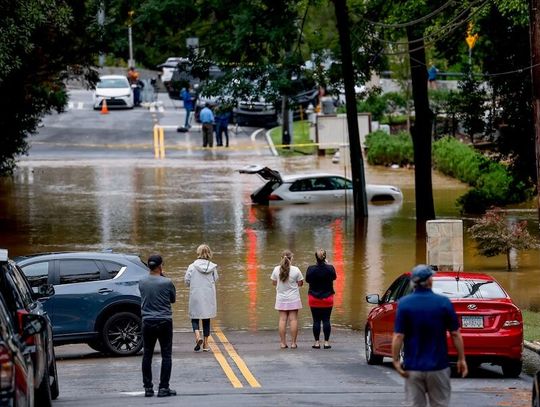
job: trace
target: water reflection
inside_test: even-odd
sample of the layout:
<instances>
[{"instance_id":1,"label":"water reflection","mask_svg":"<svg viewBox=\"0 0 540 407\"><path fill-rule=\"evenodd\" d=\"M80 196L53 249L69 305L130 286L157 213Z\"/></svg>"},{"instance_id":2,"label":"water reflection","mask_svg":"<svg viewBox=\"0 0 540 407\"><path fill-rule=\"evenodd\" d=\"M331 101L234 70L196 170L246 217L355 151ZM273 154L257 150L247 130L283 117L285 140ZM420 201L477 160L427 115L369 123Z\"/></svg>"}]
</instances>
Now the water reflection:
<instances>
[{"instance_id":1,"label":"water reflection","mask_svg":"<svg viewBox=\"0 0 540 407\"><path fill-rule=\"evenodd\" d=\"M304 272L313 261L316 247L324 247L337 271L334 324L362 329L368 307L364 299L366 293L380 293L402 272L408 270L425 256L425 241L417 239L414 205L413 172L405 169L396 170L367 167L366 179L371 183L395 184L403 189L404 202L390 205L370 206L368 219L356 231L350 206L298 205L275 207L251 206L249 196L262 182L255 177L241 175L235 170L251 163L242 157L229 161L222 159L186 159L157 163L153 161L82 162L78 163L24 162L14 178L0 180L0 247L7 247L12 255L55 250L99 250L110 247L118 251L139 253L143 258L154 252L162 252L166 269L177 285L178 297L174 315L176 328L190 329L187 314L187 290L182 283L185 270L195 257L195 248L204 241L213 248L222 277L218 283L218 321L224 328L247 329L276 329L278 313L274 309L275 292L269 277L273 268L279 261L281 251L287 247L295 253L295 262ZM506 273L503 256L488 259L476 255L475 245L465 232L465 270L487 271L497 278L522 307L540 308L540 271L538 267L539 251L518 253L519 271ZM466 188L451 179L434 174L434 196L438 217L459 217L454 201ZM304 157L284 160L260 157L261 163L284 172L313 171L337 171L328 158ZM304 309L300 314L301 325L310 326L306 286L303 290ZM534 233L535 211L517 211L511 215L518 219L528 219ZM471 219L464 219L465 227L471 226Z\"/></svg>"}]
</instances>

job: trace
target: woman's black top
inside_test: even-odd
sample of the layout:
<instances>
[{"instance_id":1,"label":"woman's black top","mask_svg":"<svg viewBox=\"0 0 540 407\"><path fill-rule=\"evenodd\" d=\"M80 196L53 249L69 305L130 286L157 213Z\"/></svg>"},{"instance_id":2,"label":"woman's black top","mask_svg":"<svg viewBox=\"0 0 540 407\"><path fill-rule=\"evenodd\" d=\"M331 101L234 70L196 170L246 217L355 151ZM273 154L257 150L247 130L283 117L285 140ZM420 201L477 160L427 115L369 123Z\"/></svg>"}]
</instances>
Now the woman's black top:
<instances>
[{"instance_id":1,"label":"woman's black top","mask_svg":"<svg viewBox=\"0 0 540 407\"><path fill-rule=\"evenodd\" d=\"M334 293L333 282L336 278L336 272L333 265L325 263L319 263L315 265L309 266L306 273L306 281L309 285L309 289L308 293L314 297L321 299L327 298Z\"/></svg>"}]
</instances>

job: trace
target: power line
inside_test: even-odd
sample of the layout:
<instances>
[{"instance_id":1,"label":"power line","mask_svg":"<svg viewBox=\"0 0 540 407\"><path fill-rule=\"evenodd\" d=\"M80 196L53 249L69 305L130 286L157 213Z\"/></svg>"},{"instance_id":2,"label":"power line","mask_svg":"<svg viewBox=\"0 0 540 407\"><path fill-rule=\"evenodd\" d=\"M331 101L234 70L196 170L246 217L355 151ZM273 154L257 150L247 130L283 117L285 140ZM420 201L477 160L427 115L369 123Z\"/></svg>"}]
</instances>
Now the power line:
<instances>
[{"instance_id":1,"label":"power line","mask_svg":"<svg viewBox=\"0 0 540 407\"><path fill-rule=\"evenodd\" d=\"M413 25L431 18L436 15L440 13L452 4L454 4L454 0L450 0L444 4L440 7L432 12L424 16L414 20L403 23L399 23L391 24L373 21L368 19L364 17L361 17L362 19L370 24L386 28L404 28Z\"/></svg>"}]
</instances>

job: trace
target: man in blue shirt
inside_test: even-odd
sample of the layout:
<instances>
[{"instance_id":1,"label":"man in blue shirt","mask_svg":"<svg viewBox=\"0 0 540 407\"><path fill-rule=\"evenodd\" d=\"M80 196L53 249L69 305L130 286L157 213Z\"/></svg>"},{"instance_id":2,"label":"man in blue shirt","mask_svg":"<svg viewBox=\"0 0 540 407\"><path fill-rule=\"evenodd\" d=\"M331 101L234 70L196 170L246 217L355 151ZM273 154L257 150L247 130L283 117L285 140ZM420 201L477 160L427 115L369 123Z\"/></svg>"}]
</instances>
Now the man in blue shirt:
<instances>
[{"instance_id":1,"label":"man in blue shirt","mask_svg":"<svg viewBox=\"0 0 540 407\"><path fill-rule=\"evenodd\" d=\"M405 391L411 407L422 407L427 405L426 393L431 407L445 407L449 405L451 389L446 332L449 331L453 342L458 354L457 370L464 378L468 372L464 351L463 340L460 333L458 320L453 305L447 297L433 293L432 288L433 281L432 277L435 273L431 267L426 265L419 265L412 269L411 282L414 287L413 293L402 298L398 304L392 344L393 362L395 368L400 375L405 378ZM400 362L400 352L403 345L404 361L403 367Z\"/></svg>"},{"instance_id":2,"label":"man in blue shirt","mask_svg":"<svg viewBox=\"0 0 540 407\"><path fill-rule=\"evenodd\" d=\"M202 124L203 142L203 147L213 147L213 142L214 120L214 116L209 103L206 103L205 107L201 111L199 117Z\"/></svg>"},{"instance_id":3,"label":"man in blue shirt","mask_svg":"<svg viewBox=\"0 0 540 407\"><path fill-rule=\"evenodd\" d=\"M190 115L193 110L194 105L193 101L193 97L190 91L191 90L189 86L187 88L183 88L181 92L180 96L183 102L183 104L186 114L184 127L185 129L189 129L191 127L190 122Z\"/></svg>"}]
</instances>

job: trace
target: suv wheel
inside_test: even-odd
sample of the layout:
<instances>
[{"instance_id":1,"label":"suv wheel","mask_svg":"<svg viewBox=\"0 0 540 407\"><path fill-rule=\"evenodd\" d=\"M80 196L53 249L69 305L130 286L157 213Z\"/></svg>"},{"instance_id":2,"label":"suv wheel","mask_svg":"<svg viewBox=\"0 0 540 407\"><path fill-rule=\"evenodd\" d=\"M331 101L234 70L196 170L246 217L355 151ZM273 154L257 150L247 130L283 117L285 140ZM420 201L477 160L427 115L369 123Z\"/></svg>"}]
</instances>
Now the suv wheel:
<instances>
[{"instance_id":1,"label":"suv wheel","mask_svg":"<svg viewBox=\"0 0 540 407\"><path fill-rule=\"evenodd\" d=\"M130 312L120 312L109 317L105 323L101 334L103 346L108 353L119 356L127 356L136 354L142 349L142 325L140 317Z\"/></svg>"},{"instance_id":2,"label":"suv wheel","mask_svg":"<svg viewBox=\"0 0 540 407\"><path fill-rule=\"evenodd\" d=\"M44 372L43 377L38 389L36 391L35 397L35 401L39 406L48 407L52 407L52 399L50 381L50 376L47 368ZM48 366L48 357L46 357L46 366Z\"/></svg>"}]
</instances>

